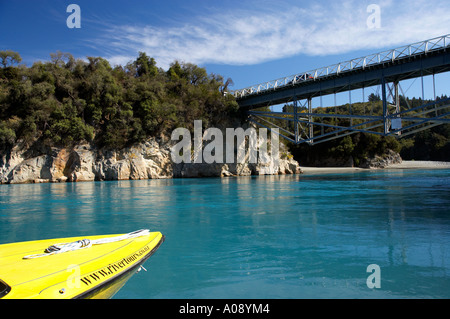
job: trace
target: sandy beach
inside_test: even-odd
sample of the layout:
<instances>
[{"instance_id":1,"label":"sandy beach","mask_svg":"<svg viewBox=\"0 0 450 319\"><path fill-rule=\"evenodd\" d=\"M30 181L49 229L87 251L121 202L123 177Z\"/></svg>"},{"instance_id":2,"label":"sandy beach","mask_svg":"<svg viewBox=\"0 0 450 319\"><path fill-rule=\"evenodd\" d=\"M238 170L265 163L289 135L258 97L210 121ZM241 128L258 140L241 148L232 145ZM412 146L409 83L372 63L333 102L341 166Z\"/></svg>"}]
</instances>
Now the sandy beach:
<instances>
[{"instance_id":1,"label":"sandy beach","mask_svg":"<svg viewBox=\"0 0 450 319\"><path fill-rule=\"evenodd\" d=\"M450 162L428 161L404 161L400 164L393 164L386 168L391 169L423 169L449 169L450 167Z\"/></svg>"},{"instance_id":2,"label":"sandy beach","mask_svg":"<svg viewBox=\"0 0 450 319\"><path fill-rule=\"evenodd\" d=\"M404 161L400 164L392 164L384 169L450 169L450 162L426 161ZM317 173L343 173L359 171L365 171L369 169L353 167L308 167L300 166L304 174Z\"/></svg>"}]
</instances>

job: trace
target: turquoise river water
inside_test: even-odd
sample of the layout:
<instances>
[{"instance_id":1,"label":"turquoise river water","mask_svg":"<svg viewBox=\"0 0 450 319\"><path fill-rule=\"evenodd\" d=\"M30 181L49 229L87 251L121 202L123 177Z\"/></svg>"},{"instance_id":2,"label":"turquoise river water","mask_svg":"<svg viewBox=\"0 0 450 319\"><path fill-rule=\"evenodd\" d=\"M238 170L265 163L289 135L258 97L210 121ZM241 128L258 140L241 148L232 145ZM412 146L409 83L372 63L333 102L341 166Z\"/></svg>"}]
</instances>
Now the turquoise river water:
<instances>
[{"instance_id":1,"label":"turquoise river water","mask_svg":"<svg viewBox=\"0 0 450 319\"><path fill-rule=\"evenodd\" d=\"M236 299L321 298L450 298L450 170L384 170L337 174L315 174L288 176L127 181L52 184L0 185L0 244L12 242L72 236L125 233L144 228L162 232L167 240L143 266L149 271L136 274L115 297L123 299L172 298L232 298ZM368 279L379 286L368 287ZM377 265L379 270L368 269L369 265Z\"/></svg>"}]
</instances>

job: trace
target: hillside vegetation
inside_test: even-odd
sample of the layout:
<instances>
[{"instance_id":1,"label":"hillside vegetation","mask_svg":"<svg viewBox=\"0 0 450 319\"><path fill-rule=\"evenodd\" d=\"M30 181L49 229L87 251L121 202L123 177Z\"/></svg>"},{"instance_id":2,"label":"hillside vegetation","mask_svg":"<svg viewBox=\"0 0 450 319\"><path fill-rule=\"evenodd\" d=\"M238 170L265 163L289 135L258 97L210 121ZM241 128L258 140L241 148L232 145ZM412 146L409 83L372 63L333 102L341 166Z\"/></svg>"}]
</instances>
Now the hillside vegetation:
<instances>
[{"instance_id":1,"label":"hillside vegetation","mask_svg":"<svg viewBox=\"0 0 450 319\"><path fill-rule=\"evenodd\" d=\"M86 61L75 59L71 54L58 52L52 55L50 62L36 62L30 67L20 65L21 57L17 52L7 51L0 51L0 149L11 146L20 141L30 145L35 143L46 146L68 147L81 142L91 142L99 146L119 149L150 137L169 133L177 127L192 128L194 120L202 120L205 127L214 126L230 117L238 116L238 105L232 96L224 94L232 80L225 81L220 75L208 74L205 69L189 63L174 62L167 71L157 68L155 60L144 53L140 53L136 60L129 63L124 67L120 66L112 67L107 60L99 57L88 57Z\"/></svg>"}]
</instances>

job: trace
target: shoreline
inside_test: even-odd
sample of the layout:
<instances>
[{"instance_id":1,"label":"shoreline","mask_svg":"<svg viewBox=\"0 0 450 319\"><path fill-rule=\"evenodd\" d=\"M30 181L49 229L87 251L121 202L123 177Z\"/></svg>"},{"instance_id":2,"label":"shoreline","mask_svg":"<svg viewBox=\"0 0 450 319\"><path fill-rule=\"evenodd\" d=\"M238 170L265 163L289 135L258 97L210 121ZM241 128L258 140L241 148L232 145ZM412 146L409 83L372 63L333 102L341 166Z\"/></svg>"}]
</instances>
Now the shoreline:
<instances>
[{"instance_id":1,"label":"shoreline","mask_svg":"<svg viewBox=\"0 0 450 319\"><path fill-rule=\"evenodd\" d=\"M450 169L450 162L434 161L404 161L400 164L392 164L386 167L381 169L382 170L394 169L398 170L403 169ZM381 170L378 168L372 168L344 167L310 167L300 166L303 174L316 173L321 173L325 174L332 173L343 173L376 170Z\"/></svg>"}]
</instances>

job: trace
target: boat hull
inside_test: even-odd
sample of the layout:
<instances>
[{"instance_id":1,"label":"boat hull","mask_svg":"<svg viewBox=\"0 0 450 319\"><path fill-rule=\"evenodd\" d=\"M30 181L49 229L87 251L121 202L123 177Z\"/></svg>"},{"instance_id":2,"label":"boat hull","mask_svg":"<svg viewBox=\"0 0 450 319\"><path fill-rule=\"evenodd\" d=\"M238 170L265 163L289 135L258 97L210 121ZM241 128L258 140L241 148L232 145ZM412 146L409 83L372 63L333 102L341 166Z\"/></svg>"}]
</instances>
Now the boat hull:
<instances>
[{"instance_id":1,"label":"boat hull","mask_svg":"<svg viewBox=\"0 0 450 319\"><path fill-rule=\"evenodd\" d=\"M28 255L42 253L51 244L73 242L87 237L77 237L47 240L0 245L0 279L3 283L5 293L2 298L9 299L71 299L75 298L88 299L104 299L111 298L140 268L147 259L155 253L165 238L160 232L154 232L147 235L105 244L95 245L91 247L38 258L28 259L22 258ZM121 235L108 235L88 237L93 240L100 238L116 237Z\"/></svg>"}]
</instances>

